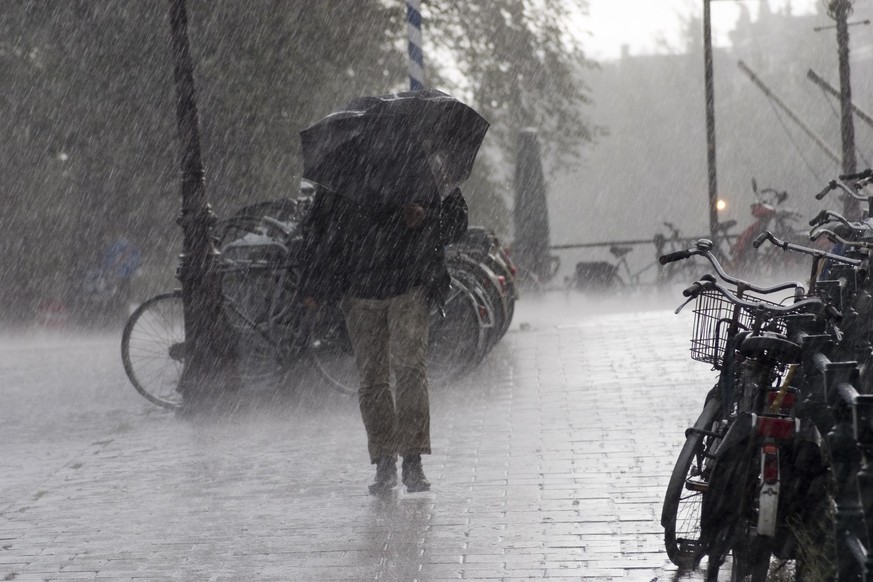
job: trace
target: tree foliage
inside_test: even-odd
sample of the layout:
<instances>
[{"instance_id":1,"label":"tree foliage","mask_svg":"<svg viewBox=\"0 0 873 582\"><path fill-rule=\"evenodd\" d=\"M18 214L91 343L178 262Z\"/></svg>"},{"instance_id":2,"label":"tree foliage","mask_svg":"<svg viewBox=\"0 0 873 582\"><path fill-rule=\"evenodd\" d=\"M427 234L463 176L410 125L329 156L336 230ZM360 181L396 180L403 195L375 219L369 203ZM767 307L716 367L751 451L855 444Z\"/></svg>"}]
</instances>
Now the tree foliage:
<instances>
[{"instance_id":1,"label":"tree foliage","mask_svg":"<svg viewBox=\"0 0 873 582\"><path fill-rule=\"evenodd\" d=\"M0 295L6 315L25 314L43 297L62 296L74 289L83 269L94 264L105 245L122 232L142 247L148 263L171 279L178 249L179 166L167 1L44 0L9 2L0 13L0 63L6 83L2 94L4 147L0 149L0 176L8 205L0 220L0 250L4 257ZM368 0L263 0L256 3L189 0L189 25L209 198L220 217L247 203L296 194L301 168L299 131L356 95L386 93L407 88L405 5L400 1ZM586 101L578 67L586 62L569 39L563 17L568 11L559 0L525 0L449 2L425 2L429 85L444 88L471 102L492 122L490 145L469 188L475 219L505 223L504 192L513 160L515 131L529 124L542 128L547 147L569 154L577 143L591 137L578 106Z\"/></svg>"},{"instance_id":2,"label":"tree foliage","mask_svg":"<svg viewBox=\"0 0 873 582\"><path fill-rule=\"evenodd\" d=\"M594 130L586 118L584 105L589 104L588 89L583 79L584 71L594 65L585 58L578 30L573 27L581 8L579 3L571 3L566 0L473 0L468 2L432 2L427 4L430 27L426 41L433 45L435 55L450 55L453 67L432 67L440 82L472 97L478 109L493 122L491 141L498 144L516 144L518 130L527 127L537 128L547 153L558 163L571 163L577 160L582 147L593 139Z\"/></svg>"}]
</instances>

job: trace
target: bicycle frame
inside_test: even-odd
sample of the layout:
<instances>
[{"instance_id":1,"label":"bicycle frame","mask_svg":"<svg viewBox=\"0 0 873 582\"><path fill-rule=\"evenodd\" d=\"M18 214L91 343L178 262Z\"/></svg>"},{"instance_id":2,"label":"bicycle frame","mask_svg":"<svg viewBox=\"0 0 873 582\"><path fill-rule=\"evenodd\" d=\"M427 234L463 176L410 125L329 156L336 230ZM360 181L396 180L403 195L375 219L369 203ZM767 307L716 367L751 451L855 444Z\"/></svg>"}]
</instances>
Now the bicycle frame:
<instances>
[{"instance_id":1,"label":"bicycle frame","mask_svg":"<svg viewBox=\"0 0 873 582\"><path fill-rule=\"evenodd\" d=\"M802 351L799 345L786 337L787 329L781 318L812 311L816 318L827 314L824 305L819 298L805 298L803 284L790 282L770 287L759 287L726 274L711 252L711 242L702 239L695 248L662 256L662 263L701 255L708 260L720 277L733 285L736 290L726 289L709 275L684 291L689 300L717 294L733 305L721 308L725 315L703 311L699 303L695 310L696 317L707 315L718 322L705 328L713 334L710 340L717 351L722 345L724 357L720 364L713 352L706 352L703 361L710 361L720 372L716 392L720 405L721 421L711 430L692 429L689 440L705 433L715 448L707 452L708 459L698 471L707 473L705 484L688 482L684 486L702 491L699 545L688 546L699 557L709 553L709 579L714 579L728 552L735 551L735 570L742 573L760 569L761 560L783 547L782 540L791 534L786 525L788 517L779 511L798 504L782 500L794 475L788 464L794 457L798 439L811 430L818 434L811 420L795 416L800 394L792 379ZM770 304L756 297L747 297L748 291L765 295L788 289L794 289L794 303L786 306ZM667 509L671 493L669 488L662 521L667 528L672 518ZM680 456L676 471L687 473ZM800 494L797 487L790 487L791 496ZM677 487L672 479L673 496ZM671 559L678 552L672 547Z\"/></svg>"}]
</instances>

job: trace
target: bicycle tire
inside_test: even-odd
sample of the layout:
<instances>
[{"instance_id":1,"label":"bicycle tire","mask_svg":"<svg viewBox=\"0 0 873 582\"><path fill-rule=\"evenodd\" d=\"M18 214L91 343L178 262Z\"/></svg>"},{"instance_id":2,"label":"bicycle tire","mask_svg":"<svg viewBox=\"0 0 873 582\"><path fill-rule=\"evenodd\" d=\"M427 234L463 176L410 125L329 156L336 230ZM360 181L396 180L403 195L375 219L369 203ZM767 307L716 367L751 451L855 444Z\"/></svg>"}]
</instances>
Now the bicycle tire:
<instances>
[{"instance_id":1,"label":"bicycle tire","mask_svg":"<svg viewBox=\"0 0 873 582\"><path fill-rule=\"evenodd\" d=\"M487 350L489 350L498 343L510 326L509 298L505 290L501 288L497 275L486 264L470 259L455 262L454 268L458 271L465 273L471 281L483 291L488 302L493 325L489 325L486 330Z\"/></svg>"},{"instance_id":2,"label":"bicycle tire","mask_svg":"<svg viewBox=\"0 0 873 582\"><path fill-rule=\"evenodd\" d=\"M678 457L669 481L662 510L661 522L665 533L665 546L669 559L680 568L694 569L706 552L700 543L700 515L702 500L706 492L703 486L700 491L694 491L688 488L687 483L692 473L699 472L699 467L694 466L696 460L715 443L705 441L708 437L702 431L710 431L721 415L722 406L718 398L713 397L709 399L688 435ZM691 491L683 497L685 491Z\"/></svg>"},{"instance_id":3,"label":"bicycle tire","mask_svg":"<svg viewBox=\"0 0 873 582\"><path fill-rule=\"evenodd\" d=\"M312 365L318 372L321 379L331 388L345 394L357 393L359 382L354 353L343 315L337 304L319 309L312 314L308 326L310 331L307 343L306 354Z\"/></svg>"},{"instance_id":4,"label":"bicycle tire","mask_svg":"<svg viewBox=\"0 0 873 582\"><path fill-rule=\"evenodd\" d=\"M486 257L485 263L499 278L502 277L506 313L501 335L505 334L511 325L514 316L515 306L515 302L518 296L518 292L516 286L515 276L503 261L490 255Z\"/></svg>"},{"instance_id":5,"label":"bicycle tire","mask_svg":"<svg viewBox=\"0 0 873 582\"><path fill-rule=\"evenodd\" d=\"M451 291L443 309L447 315L444 319L437 309L431 311L428 342L428 382L434 385L441 385L456 379L468 371L484 357L486 342L486 328L482 326L478 312L480 305L473 293L458 278L453 278ZM323 331L313 334L308 344L308 357L321 378L332 388L342 393L352 394L357 392L359 380L351 342L338 307L332 314L323 313L315 315L309 325Z\"/></svg>"},{"instance_id":6,"label":"bicycle tire","mask_svg":"<svg viewBox=\"0 0 873 582\"><path fill-rule=\"evenodd\" d=\"M747 535L744 540L736 544L732 550L731 574L730 578L731 582L767 582L771 555L770 549L766 545L750 546L742 543L751 541Z\"/></svg>"},{"instance_id":7,"label":"bicycle tire","mask_svg":"<svg viewBox=\"0 0 873 582\"><path fill-rule=\"evenodd\" d=\"M182 406L182 395L177 391L184 366L185 337L182 298L180 290L157 295L145 301L131 314L123 330L121 346L122 361L126 374L136 390L150 402L168 409L176 409Z\"/></svg>"},{"instance_id":8,"label":"bicycle tire","mask_svg":"<svg viewBox=\"0 0 873 582\"><path fill-rule=\"evenodd\" d=\"M246 384L265 386L280 381L285 371L295 360L293 347L296 341L294 329L295 316L292 312L293 295L296 287L295 282L288 272L279 272L274 268L263 265L244 265L226 270L222 275L222 294L226 321L238 338L238 366L240 375Z\"/></svg>"},{"instance_id":9,"label":"bicycle tire","mask_svg":"<svg viewBox=\"0 0 873 582\"><path fill-rule=\"evenodd\" d=\"M754 533L752 513L750 506L751 495L748 487L743 487L739 498L733 501L740 509L740 515L737 523L728 524L715 536L719 541L711 546L707 571L707 580L716 581L729 553L731 557L729 577L730 582L767 582L772 552L770 540L761 538ZM725 549L722 542L727 542L729 549Z\"/></svg>"},{"instance_id":10,"label":"bicycle tire","mask_svg":"<svg viewBox=\"0 0 873 582\"><path fill-rule=\"evenodd\" d=\"M730 578L731 582L766 582L768 578L769 565L772 553L771 548L772 538L756 535L757 511L754 506L758 495L758 447L743 447L746 453L744 462L733 481L741 483L739 490L739 498L734 501L740 510L734 526L728 525L730 544L731 561ZM714 562L720 565L723 561L723 556L718 556ZM739 475L746 475L746 483L742 484Z\"/></svg>"},{"instance_id":11,"label":"bicycle tire","mask_svg":"<svg viewBox=\"0 0 873 582\"><path fill-rule=\"evenodd\" d=\"M480 323L478 311L479 305L473 293L457 278L453 276L450 291L442 310L446 316L444 318L438 309L432 310L431 314L428 343L428 379L437 386L453 381L467 372L485 356L485 329Z\"/></svg>"}]
</instances>

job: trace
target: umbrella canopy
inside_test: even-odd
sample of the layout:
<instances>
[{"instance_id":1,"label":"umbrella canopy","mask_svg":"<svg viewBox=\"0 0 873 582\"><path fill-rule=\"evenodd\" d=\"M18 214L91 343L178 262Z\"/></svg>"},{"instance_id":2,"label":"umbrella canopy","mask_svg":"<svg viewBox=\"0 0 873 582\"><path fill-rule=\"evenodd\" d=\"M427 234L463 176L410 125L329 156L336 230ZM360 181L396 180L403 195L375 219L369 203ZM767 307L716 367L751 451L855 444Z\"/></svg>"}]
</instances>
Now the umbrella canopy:
<instances>
[{"instance_id":1,"label":"umbrella canopy","mask_svg":"<svg viewBox=\"0 0 873 582\"><path fill-rule=\"evenodd\" d=\"M360 203L384 205L396 205L411 201L425 201L437 191L443 198L469 177L478 151L489 125L475 110L447 94L435 89L353 99L340 110L332 113L301 132L304 167L304 178Z\"/></svg>"}]
</instances>

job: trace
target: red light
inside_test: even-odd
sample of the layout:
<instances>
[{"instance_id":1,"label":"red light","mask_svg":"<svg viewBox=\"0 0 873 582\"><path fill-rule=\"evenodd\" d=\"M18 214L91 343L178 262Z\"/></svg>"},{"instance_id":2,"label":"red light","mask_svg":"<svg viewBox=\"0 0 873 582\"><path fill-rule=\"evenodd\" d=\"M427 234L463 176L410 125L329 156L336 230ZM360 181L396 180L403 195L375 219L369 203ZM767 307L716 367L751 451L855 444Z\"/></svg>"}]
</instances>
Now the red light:
<instances>
[{"instance_id":1,"label":"red light","mask_svg":"<svg viewBox=\"0 0 873 582\"><path fill-rule=\"evenodd\" d=\"M794 419L788 418L783 418L764 416L759 416L757 423L757 434L761 437L779 439L788 439L792 438L794 434L795 424Z\"/></svg>"},{"instance_id":2,"label":"red light","mask_svg":"<svg viewBox=\"0 0 873 582\"><path fill-rule=\"evenodd\" d=\"M765 484L774 484L778 482L779 478L779 463L778 448L771 445L766 445L762 448L763 456L762 477Z\"/></svg>"}]
</instances>

